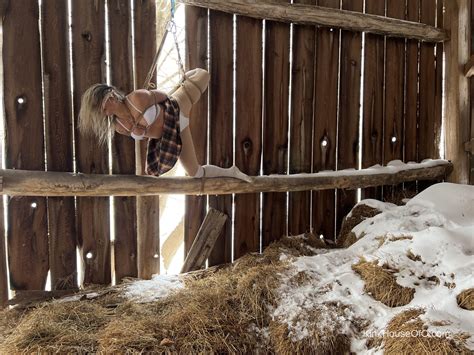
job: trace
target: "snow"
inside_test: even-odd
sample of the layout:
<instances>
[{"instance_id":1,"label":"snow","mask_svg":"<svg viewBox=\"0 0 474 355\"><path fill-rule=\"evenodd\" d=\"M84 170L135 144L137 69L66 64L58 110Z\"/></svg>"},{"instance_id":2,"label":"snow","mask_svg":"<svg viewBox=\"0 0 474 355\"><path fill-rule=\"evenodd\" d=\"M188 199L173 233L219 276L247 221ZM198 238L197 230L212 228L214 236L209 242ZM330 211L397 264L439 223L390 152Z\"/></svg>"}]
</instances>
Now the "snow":
<instances>
[{"instance_id":1,"label":"snow","mask_svg":"<svg viewBox=\"0 0 474 355\"><path fill-rule=\"evenodd\" d=\"M416 196L403 207L374 200L366 200L359 202L379 209L384 212L360 223L353 230L359 240L348 248L293 259L291 268L279 290L280 301L272 316L287 324L293 340L299 340L309 335L306 324L300 320L305 310L322 307L332 301L349 306L344 315L335 320L329 314L318 320L320 329L330 326L349 335L352 340L352 351L362 354L378 352L366 348L365 341L369 335L383 335L388 322L397 314L411 308L423 308L427 312L420 318L429 326L428 331L438 334L451 334L462 332L472 335L467 341L467 346L474 351L474 318L472 312L458 307L455 297L463 290L474 287L474 186L441 183L432 186ZM414 299L406 306L391 308L375 300L363 290L365 282L350 268L363 257L368 261L377 260L379 265L386 263L399 270L396 280L400 285L415 288ZM311 283L296 288L289 281L291 277L302 271L311 276ZM368 321L369 326L362 334L349 326L356 318ZM419 262L407 257L407 251L422 258ZM438 284L428 280L431 275L440 279ZM437 321L443 321L443 326L431 324Z\"/></svg>"},{"instance_id":2,"label":"snow","mask_svg":"<svg viewBox=\"0 0 474 355\"><path fill-rule=\"evenodd\" d=\"M177 275L153 275L152 280L142 280L133 282L127 285L124 295L129 299L138 302L151 302L167 296L174 291L183 288L184 285Z\"/></svg>"}]
</instances>

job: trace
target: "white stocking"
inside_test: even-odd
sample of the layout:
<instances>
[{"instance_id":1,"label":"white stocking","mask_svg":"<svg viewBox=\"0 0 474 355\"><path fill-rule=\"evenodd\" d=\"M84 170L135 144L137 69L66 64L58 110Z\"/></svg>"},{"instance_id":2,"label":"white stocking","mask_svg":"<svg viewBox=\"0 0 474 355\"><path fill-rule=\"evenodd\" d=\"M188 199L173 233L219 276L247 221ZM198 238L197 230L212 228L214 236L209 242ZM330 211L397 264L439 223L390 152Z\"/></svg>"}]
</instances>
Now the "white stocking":
<instances>
[{"instance_id":1,"label":"white stocking","mask_svg":"<svg viewBox=\"0 0 474 355\"><path fill-rule=\"evenodd\" d=\"M247 182L252 182L252 179L247 175L243 173L234 165L229 168L223 168L213 165L204 165L199 167L194 177L198 178L207 177L230 177L246 181Z\"/></svg>"}]
</instances>

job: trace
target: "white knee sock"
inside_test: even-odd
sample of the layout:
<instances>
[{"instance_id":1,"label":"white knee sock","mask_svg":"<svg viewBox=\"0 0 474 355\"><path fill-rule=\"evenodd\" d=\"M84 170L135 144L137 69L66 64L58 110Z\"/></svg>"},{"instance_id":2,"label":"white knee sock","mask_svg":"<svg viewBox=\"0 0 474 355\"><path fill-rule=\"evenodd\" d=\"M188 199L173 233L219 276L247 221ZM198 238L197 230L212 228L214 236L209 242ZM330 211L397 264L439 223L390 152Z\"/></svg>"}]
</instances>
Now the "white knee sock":
<instances>
[{"instance_id":1,"label":"white knee sock","mask_svg":"<svg viewBox=\"0 0 474 355\"><path fill-rule=\"evenodd\" d=\"M199 167L194 177L198 178L207 177L231 177L246 181L247 182L252 182L252 179L247 175L241 172L235 165L227 169L212 165L199 166Z\"/></svg>"}]
</instances>

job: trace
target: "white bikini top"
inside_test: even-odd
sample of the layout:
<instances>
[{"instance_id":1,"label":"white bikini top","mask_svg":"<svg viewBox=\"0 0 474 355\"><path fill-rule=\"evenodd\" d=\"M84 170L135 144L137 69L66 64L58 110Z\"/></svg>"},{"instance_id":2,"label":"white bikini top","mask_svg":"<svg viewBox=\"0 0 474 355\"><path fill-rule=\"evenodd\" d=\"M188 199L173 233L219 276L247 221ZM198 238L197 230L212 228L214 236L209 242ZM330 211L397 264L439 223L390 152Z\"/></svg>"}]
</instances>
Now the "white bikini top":
<instances>
[{"instance_id":1,"label":"white bikini top","mask_svg":"<svg viewBox=\"0 0 474 355\"><path fill-rule=\"evenodd\" d=\"M116 120L124 129L128 131L133 139L138 140L142 140L147 132L148 128L156 121L161 112L161 108L156 102L156 96L155 99L155 103L147 108L144 112L140 111L126 96L125 98L126 100L134 110L136 110L145 120L147 124L145 127L140 127L145 131L141 134L136 134L133 132L134 128L138 127L138 118L130 130L117 118Z\"/></svg>"}]
</instances>

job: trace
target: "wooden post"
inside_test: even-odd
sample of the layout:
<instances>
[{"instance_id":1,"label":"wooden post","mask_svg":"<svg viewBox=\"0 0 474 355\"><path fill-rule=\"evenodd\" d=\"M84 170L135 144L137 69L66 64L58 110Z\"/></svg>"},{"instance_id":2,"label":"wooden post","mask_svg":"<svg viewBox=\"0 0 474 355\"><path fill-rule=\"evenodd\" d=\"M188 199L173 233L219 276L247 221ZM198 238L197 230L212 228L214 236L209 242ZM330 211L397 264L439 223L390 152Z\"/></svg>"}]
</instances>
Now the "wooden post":
<instances>
[{"instance_id":1,"label":"wooden post","mask_svg":"<svg viewBox=\"0 0 474 355\"><path fill-rule=\"evenodd\" d=\"M186 46L186 65L188 69L199 68L207 69L209 65L208 60L208 13L207 9L190 6L186 6L185 11L186 24L185 28ZM209 88L197 103L193 107L190 114L190 124L189 128L192 135L198 162L203 165L207 163L208 133L208 102ZM186 196L185 203L185 207L184 256L188 253L196 236L200 226L205 217L207 201L207 196Z\"/></svg>"},{"instance_id":2,"label":"wooden post","mask_svg":"<svg viewBox=\"0 0 474 355\"><path fill-rule=\"evenodd\" d=\"M446 73L446 104L445 108L446 128L446 158L452 161L454 166L454 170L448 181L459 183L468 183L470 174L468 153L465 150L464 146L470 139L469 135L471 131L470 122L470 101L468 85L468 80L464 74L464 66L469 58L470 42L470 25L469 20L470 4L470 0L451 0L445 1L446 13L444 20L444 25L445 29L450 31L451 35L451 40L445 43Z\"/></svg>"},{"instance_id":3,"label":"wooden post","mask_svg":"<svg viewBox=\"0 0 474 355\"><path fill-rule=\"evenodd\" d=\"M291 105L290 127L289 174L310 173L312 169L313 108L314 83L315 67L315 40L316 26L310 26L296 25L293 27L292 80ZM289 201L288 210L288 235L296 235L311 231L310 218L311 191L304 192L290 193L288 197ZM298 0L294 2L316 5L317 0Z\"/></svg>"},{"instance_id":4,"label":"wooden post","mask_svg":"<svg viewBox=\"0 0 474 355\"><path fill-rule=\"evenodd\" d=\"M210 100L209 161L212 164L225 168L232 166L233 162L233 15L217 11L210 11L209 15L210 47L210 73L211 79L209 90ZM209 258L209 266L225 263L231 261L232 237L232 224L230 219L222 234L218 239ZM232 215L232 196L209 196L209 206L219 210L228 215Z\"/></svg>"},{"instance_id":5,"label":"wooden post","mask_svg":"<svg viewBox=\"0 0 474 355\"><path fill-rule=\"evenodd\" d=\"M262 87L263 83L262 56L262 21L242 16L237 16L236 25L237 29L236 42L236 88L235 99L236 103L235 162L241 171L251 176L259 175L261 162L262 140ZM260 244L260 194L235 194L234 228L234 260L249 252L259 252Z\"/></svg>"},{"instance_id":6,"label":"wooden post","mask_svg":"<svg viewBox=\"0 0 474 355\"><path fill-rule=\"evenodd\" d=\"M71 102L69 72L69 59L67 55L58 55L58 53L69 53L67 1L44 0L42 4L42 17L43 69L46 134L46 146L48 171L73 171L73 159ZM53 290L77 288L77 272L76 251L77 241L75 209L73 197L49 197L47 203L48 210L49 240L49 258L51 278L51 286Z\"/></svg>"},{"instance_id":7,"label":"wooden post","mask_svg":"<svg viewBox=\"0 0 474 355\"><path fill-rule=\"evenodd\" d=\"M11 169L44 170L45 166L43 129L42 89L40 41L38 21L39 17L39 2L24 0L10 2L6 12L3 24L3 56L6 151L6 166ZM11 197L8 203L8 247L10 283L13 290L44 289L49 268L49 245L48 241L46 199L38 197Z\"/></svg>"},{"instance_id":8,"label":"wooden post","mask_svg":"<svg viewBox=\"0 0 474 355\"><path fill-rule=\"evenodd\" d=\"M225 214L212 208L210 208L200 228L182 267L181 273L192 271L202 268L206 260L210 255L215 243L221 232L228 218Z\"/></svg>"},{"instance_id":9,"label":"wooden post","mask_svg":"<svg viewBox=\"0 0 474 355\"><path fill-rule=\"evenodd\" d=\"M5 245L6 245L5 240L4 217L3 219L4 211L3 196L0 199L0 259L0 310L6 306L8 299L8 292L9 288L7 270L7 259Z\"/></svg>"},{"instance_id":10,"label":"wooden post","mask_svg":"<svg viewBox=\"0 0 474 355\"><path fill-rule=\"evenodd\" d=\"M340 44L340 30L333 28L320 28L317 32L316 40L315 73L313 148L313 172L324 170L336 170L337 125L339 60ZM312 201L313 212L312 221L312 228L314 233L329 239L335 239L335 190L313 192ZM339 0L318 0L318 5L339 9Z\"/></svg>"},{"instance_id":11,"label":"wooden post","mask_svg":"<svg viewBox=\"0 0 474 355\"><path fill-rule=\"evenodd\" d=\"M160 269L159 206L160 199L159 196L137 196L137 271L139 279L151 279L153 274L158 274ZM152 1L134 0L135 52L135 88L139 89L145 80L157 49L157 44L164 35L160 30L159 36L155 35L157 28L156 2ZM147 139L136 144L135 150L136 174L142 176L145 172L145 164ZM160 29L164 27L162 23Z\"/></svg>"}]
</instances>

